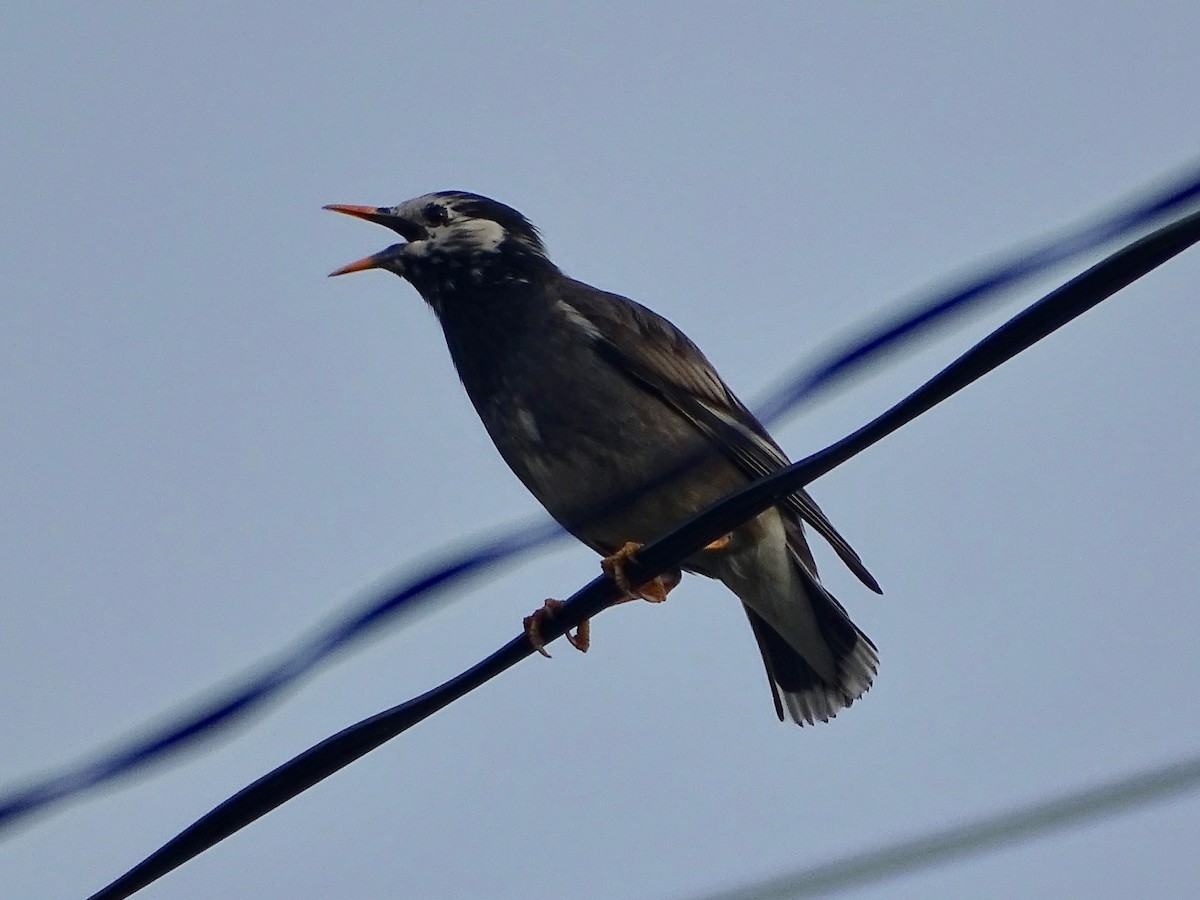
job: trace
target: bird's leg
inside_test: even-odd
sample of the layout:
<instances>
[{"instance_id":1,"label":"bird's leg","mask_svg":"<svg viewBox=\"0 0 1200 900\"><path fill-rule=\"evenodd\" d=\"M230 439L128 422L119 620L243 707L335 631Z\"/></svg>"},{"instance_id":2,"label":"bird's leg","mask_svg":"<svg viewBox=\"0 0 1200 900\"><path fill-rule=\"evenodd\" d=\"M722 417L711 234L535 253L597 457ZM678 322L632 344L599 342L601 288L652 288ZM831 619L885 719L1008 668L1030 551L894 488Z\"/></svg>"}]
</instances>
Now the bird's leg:
<instances>
[{"instance_id":1,"label":"bird's leg","mask_svg":"<svg viewBox=\"0 0 1200 900\"><path fill-rule=\"evenodd\" d=\"M550 655L545 649L546 642L541 633L542 624L546 619L551 618L565 605L564 601L548 597L542 607L523 619L523 624L528 640L537 651L549 659ZM590 620L584 619L577 627L575 636L568 631L563 635L571 645L581 652L587 652L590 645Z\"/></svg>"},{"instance_id":2,"label":"bird's leg","mask_svg":"<svg viewBox=\"0 0 1200 900\"><path fill-rule=\"evenodd\" d=\"M635 589L629 582L625 574L625 566L644 545L633 542L628 542L615 553L603 559L601 564L604 572L613 579L624 595L617 603L640 599L655 603L664 602L669 592L680 582L682 575L678 570L672 573L660 575ZM545 649L546 642L541 633L544 621L553 617L565 605L564 601L548 597L542 607L523 619L523 626L528 640L537 651L547 657L551 656ZM563 635L574 648L586 653L590 646L590 620L585 619L577 626L574 636L568 631ZM729 541L727 537L713 543L723 547Z\"/></svg>"},{"instance_id":3,"label":"bird's leg","mask_svg":"<svg viewBox=\"0 0 1200 900\"><path fill-rule=\"evenodd\" d=\"M668 594L681 580L681 573L663 574L636 588L630 584L625 573L625 565L634 559L636 554L645 545L635 542L627 542L615 553L606 557L601 562L602 570L614 581L625 596L619 602L637 599L643 599L649 602L658 603L665 601Z\"/></svg>"}]
</instances>

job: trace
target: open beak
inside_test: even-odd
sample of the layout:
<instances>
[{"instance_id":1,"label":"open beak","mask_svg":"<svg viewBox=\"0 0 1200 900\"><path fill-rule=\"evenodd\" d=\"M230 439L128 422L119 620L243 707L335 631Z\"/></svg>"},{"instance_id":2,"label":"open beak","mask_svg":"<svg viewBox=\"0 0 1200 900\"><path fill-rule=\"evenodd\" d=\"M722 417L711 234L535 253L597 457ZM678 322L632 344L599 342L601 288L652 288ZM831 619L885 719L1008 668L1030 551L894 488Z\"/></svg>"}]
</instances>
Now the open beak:
<instances>
[{"instance_id":1,"label":"open beak","mask_svg":"<svg viewBox=\"0 0 1200 900\"><path fill-rule=\"evenodd\" d=\"M427 233L423 227L397 214L393 209L367 206L339 204L331 204L322 208L332 211L348 215L382 225L401 235L407 241L419 241L427 238ZM404 244L397 244L377 253L344 266L331 273L329 277L373 269L386 269L403 276L403 258Z\"/></svg>"}]
</instances>

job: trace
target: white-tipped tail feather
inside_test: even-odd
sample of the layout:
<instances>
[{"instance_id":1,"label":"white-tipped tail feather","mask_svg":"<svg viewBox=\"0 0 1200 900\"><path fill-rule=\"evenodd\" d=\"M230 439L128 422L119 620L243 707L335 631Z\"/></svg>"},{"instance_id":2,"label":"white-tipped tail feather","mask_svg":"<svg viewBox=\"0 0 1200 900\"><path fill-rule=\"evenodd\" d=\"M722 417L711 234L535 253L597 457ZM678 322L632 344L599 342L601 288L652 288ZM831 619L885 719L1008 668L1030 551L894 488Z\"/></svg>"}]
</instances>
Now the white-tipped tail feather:
<instances>
[{"instance_id":1,"label":"white-tipped tail feather","mask_svg":"<svg viewBox=\"0 0 1200 900\"><path fill-rule=\"evenodd\" d=\"M817 580L801 531L789 528L785 540L779 531L759 541L752 548L725 561L719 576L743 601L767 671L778 716L804 725L831 719L842 709L850 706L870 688L879 663L876 647L850 619L842 606Z\"/></svg>"},{"instance_id":2,"label":"white-tipped tail feather","mask_svg":"<svg viewBox=\"0 0 1200 900\"><path fill-rule=\"evenodd\" d=\"M877 650L867 637L855 628L855 639L846 652L839 654L837 674L832 682L819 675L778 633L747 607L747 611L762 654L778 715L781 720L789 719L801 725L827 721L835 717L839 710L850 706L870 688L878 665Z\"/></svg>"}]
</instances>

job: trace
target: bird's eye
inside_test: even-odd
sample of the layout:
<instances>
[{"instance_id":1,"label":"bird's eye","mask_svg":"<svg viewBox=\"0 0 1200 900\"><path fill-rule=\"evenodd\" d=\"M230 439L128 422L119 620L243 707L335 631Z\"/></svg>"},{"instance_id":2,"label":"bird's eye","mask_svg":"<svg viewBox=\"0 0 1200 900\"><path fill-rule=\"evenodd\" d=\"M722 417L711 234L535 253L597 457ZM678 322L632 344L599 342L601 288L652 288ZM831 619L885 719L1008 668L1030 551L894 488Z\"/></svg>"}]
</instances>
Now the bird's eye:
<instances>
[{"instance_id":1,"label":"bird's eye","mask_svg":"<svg viewBox=\"0 0 1200 900\"><path fill-rule=\"evenodd\" d=\"M437 226L445 224L449 218L448 210L442 205L435 203L430 203L425 207L424 214L430 225Z\"/></svg>"}]
</instances>

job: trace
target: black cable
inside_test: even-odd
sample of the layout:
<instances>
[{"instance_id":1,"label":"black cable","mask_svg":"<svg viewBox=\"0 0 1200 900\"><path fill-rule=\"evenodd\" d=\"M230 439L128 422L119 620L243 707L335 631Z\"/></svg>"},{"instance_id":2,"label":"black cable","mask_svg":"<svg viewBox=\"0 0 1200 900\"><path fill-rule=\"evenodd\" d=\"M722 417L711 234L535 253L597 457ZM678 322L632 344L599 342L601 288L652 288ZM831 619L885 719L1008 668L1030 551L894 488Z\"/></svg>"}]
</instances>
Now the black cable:
<instances>
[{"instance_id":1,"label":"black cable","mask_svg":"<svg viewBox=\"0 0 1200 900\"><path fill-rule=\"evenodd\" d=\"M678 565L683 559L885 437L1200 240L1200 213L1194 213L1158 230L1114 254L1020 313L894 407L839 442L755 483L698 514L677 529L642 549L626 569L630 583L641 584ZM535 652L523 634L467 671L423 695L345 729L289 761L231 797L108 886L93 895L92 900L114 900L128 896L481 685ZM547 643L613 604L619 593L613 582L602 575L574 594L541 631Z\"/></svg>"}]
</instances>

